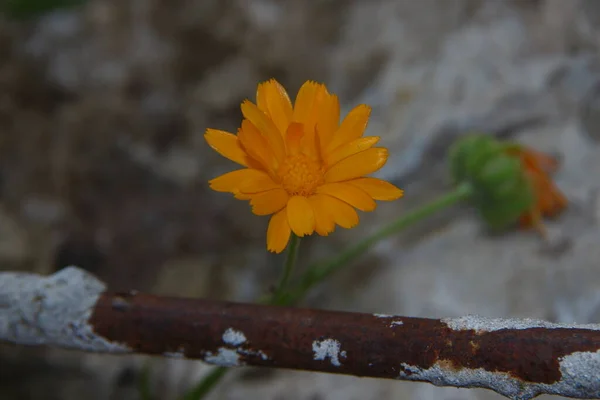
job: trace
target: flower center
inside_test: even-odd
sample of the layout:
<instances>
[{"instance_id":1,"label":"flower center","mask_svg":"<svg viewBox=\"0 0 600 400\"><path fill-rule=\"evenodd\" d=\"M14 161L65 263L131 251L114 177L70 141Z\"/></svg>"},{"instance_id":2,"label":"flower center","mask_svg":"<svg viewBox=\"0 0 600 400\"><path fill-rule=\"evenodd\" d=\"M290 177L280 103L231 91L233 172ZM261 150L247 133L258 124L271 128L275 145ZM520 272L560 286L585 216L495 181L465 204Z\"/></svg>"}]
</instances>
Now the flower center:
<instances>
[{"instance_id":1,"label":"flower center","mask_svg":"<svg viewBox=\"0 0 600 400\"><path fill-rule=\"evenodd\" d=\"M300 195L307 196L313 194L318 186L323 183L324 175L320 164L304 154L300 153L295 155L289 155L282 163L278 170L278 174L281 180L284 189L291 195Z\"/></svg>"}]
</instances>

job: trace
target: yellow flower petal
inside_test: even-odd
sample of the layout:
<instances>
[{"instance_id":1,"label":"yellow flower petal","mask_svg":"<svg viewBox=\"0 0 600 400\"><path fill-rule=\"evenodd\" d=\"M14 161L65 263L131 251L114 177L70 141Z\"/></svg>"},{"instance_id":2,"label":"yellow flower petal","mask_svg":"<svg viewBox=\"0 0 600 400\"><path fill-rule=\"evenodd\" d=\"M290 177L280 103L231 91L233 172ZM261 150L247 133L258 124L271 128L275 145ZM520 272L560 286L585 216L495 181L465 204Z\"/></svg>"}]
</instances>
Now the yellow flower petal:
<instances>
[{"instance_id":1,"label":"yellow flower petal","mask_svg":"<svg viewBox=\"0 0 600 400\"><path fill-rule=\"evenodd\" d=\"M378 170L386 163L388 155L387 149L383 148L371 148L346 158L334 165L325 173L325 182L336 182L354 179L374 172Z\"/></svg>"},{"instance_id":2,"label":"yellow flower petal","mask_svg":"<svg viewBox=\"0 0 600 400\"><path fill-rule=\"evenodd\" d=\"M284 208L288 202L289 196L287 192L283 189L279 188L266 191L252 196L250 203L252 207L252 212L257 215L269 215L277 212Z\"/></svg>"},{"instance_id":3,"label":"yellow flower petal","mask_svg":"<svg viewBox=\"0 0 600 400\"><path fill-rule=\"evenodd\" d=\"M340 117L340 105L337 96L333 95L329 95L324 99L323 103L318 111L318 116L316 129L318 133L321 153L324 154L327 147L331 141L335 132L338 130Z\"/></svg>"},{"instance_id":4,"label":"yellow flower petal","mask_svg":"<svg viewBox=\"0 0 600 400\"><path fill-rule=\"evenodd\" d=\"M376 200L388 201L395 200L402 197L404 192L389 182L377 178L365 177L349 181L347 181L348 184L353 185L363 190Z\"/></svg>"},{"instance_id":5,"label":"yellow flower petal","mask_svg":"<svg viewBox=\"0 0 600 400\"><path fill-rule=\"evenodd\" d=\"M264 172L258 170L246 168L247 169L242 169L233 171L220 176L209 181L210 188L219 192L230 192L236 194L239 190L240 186L245 182L262 178L262 177L267 176Z\"/></svg>"},{"instance_id":6,"label":"yellow flower petal","mask_svg":"<svg viewBox=\"0 0 600 400\"><path fill-rule=\"evenodd\" d=\"M286 91L274 78L270 80L260 84L257 91L257 104L259 108L268 114L273 121L275 125L282 134L286 132L288 126L292 119L293 110L291 102Z\"/></svg>"},{"instance_id":7,"label":"yellow flower petal","mask_svg":"<svg viewBox=\"0 0 600 400\"><path fill-rule=\"evenodd\" d=\"M317 82L308 81L301 87L296 98L293 115L293 121L303 123L305 132L310 132L315 129L318 118L319 111L323 104L329 94L323 84L315 83Z\"/></svg>"},{"instance_id":8,"label":"yellow flower petal","mask_svg":"<svg viewBox=\"0 0 600 400\"><path fill-rule=\"evenodd\" d=\"M350 229L359 223L358 210L371 211L376 208L376 200L392 200L402 196L402 190L384 181L366 176L378 170L387 162L388 149L372 147L379 141L379 137L363 137L371 111L367 105L358 105L340 122L340 103L337 97L329 93L325 85L309 81L301 86L293 105L284 88L274 78L258 85L255 104L247 100L240 105L244 118L237 136L221 131L207 129L206 140L217 152L248 168L226 174L210 181L213 190L231 192L237 199L249 200L254 214L271 216L267 233L267 249L280 254L286 247L292 232L301 237L315 233L326 236L335 230L336 225Z\"/></svg>"},{"instance_id":9,"label":"yellow flower petal","mask_svg":"<svg viewBox=\"0 0 600 400\"><path fill-rule=\"evenodd\" d=\"M293 114L293 121L302 123L306 123L312 113L315 100L317 93L319 89L319 84L312 81L308 81L303 84L299 90L295 100Z\"/></svg>"},{"instance_id":10,"label":"yellow flower petal","mask_svg":"<svg viewBox=\"0 0 600 400\"><path fill-rule=\"evenodd\" d=\"M365 191L357 187L344 182L340 182L336 183L328 183L321 186L317 189L317 193L326 194L341 200L362 211L372 211L376 208L376 204L372 197L368 195Z\"/></svg>"},{"instance_id":11,"label":"yellow flower petal","mask_svg":"<svg viewBox=\"0 0 600 400\"><path fill-rule=\"evenodd\" d=\"M249 200L252 198L253 194L248 194L237 191L237 192L234 193L234 198L238 200Z\"/></svg>"},{"instance_id":12,"label":"yellow flower petal","mask_svg":"<svg viewBox=\"0 0 600 400\"><path fill-rule=\"evenodd\" d=\"M286 247L290 237L291 231L288 220L286 209L284 208L272 216L269 223L267 233L267 249L272 252L277 253L281 253Z\"/></svg>"},{"instance_id":13,"label":"yellow flower petal","mask_svg":"<svg viewBox=\"0 0 600 400\"><path fill-rule=\"evenodd\" d=\"M334 134L332 139L327 148L328 152L335 150L338 147L344 144L361 137L366 129L371 110L369 106L363 104L356 107L348 113L342 122L339 129Z\"/></svg>"},{"instance_id":14,"label":"yellow flower petal","mask_svg":"<svg viewBox=\"0 0 600 400\"><path fill-rule=\"evenodd\" d=\"M317 133L315 129L309 129L307 132L305 128L305 135L303 139L302 148L302 152L310 158L314 160L322 160L319 144L317 136Z\"/></svg>"},{"instance_id":15,"label":"yellow flower petal","mask_svg":"<svg viewBox=\"0 0 600 400\"><path fill-rule=\"evenodd\" d=\"M256 104L258 108L266 114L268 114L269 113L268 108L268 102L267 95L268 97L267 91L265 86L266 82L262 82L264 83L259 83L257 87L256 98Z\"/></svg>"},{"instance_id":16,"label":"yellow flower petal","mask_svg":"<svg viewBox=\"0 0 600 400\"><path fill-rule=\"evenodd\" d=\"M302 196L293 196L288 200L287 210L288 222L292 230L297 236L301 237L312 234L315 228L315 217L313 209L307 198Z\"/></svg>"},{"instance_id":17,"label":"yellow flower petal","mask_svg":"<svg viewBox=\"0 0 600 400\"><path fill-rule=\"evenodd\" d=\"M308 199L313 209L315 216L315 230L319 235L323 236L327 236L335 230L335 222L332 215L328 211L326 204L323 203L327 201L326 195L317 194L317 195L312 196Z\"/></svg>"},{"instance_id":18,"label":"yellow flower petal","mask_svg":"<svg viewBox=\"0 0 600 400\"><path fill-rule=\"evenodd\" d=\"M225 157L243 166L247 166L246 158L247 156L243 149L241 148L237 137L231 133L220 130L212 129L208 128L204 136L209 146Z\"/></svg>"},{"instance_id":19,"label":"yellow flower petal","mask_svg":"<svg viewBox=\"0 0 600 400\"><path fill-rule=\"evenodd\" d=\"M338 147L337 149L327 155L325 159L325 163L330 166L335 164L343 159L360 152L368 149L375 145L379 141L380 137L366 137L362 138L356 139L348 143Z\"/></svg>"},{"instance_id":20,"label":"yellow flower petal","mask_svg":"<svg viewBox=\"0 0 600 400\"><path fill-rule=\"evenodd\" d=\"M246 179L238 185L238 190L243 194L251 194L258 193L282 187L277 183L266 173L259 171L260 173Z\"/></svg>"},{"instance_id":21,"label":"yellow flower petal","mask_svg":"<svg viewBox=\"0 0 600 400\"><path fill-rule=\"evenodd\" d=\"M336 224L344 228L349 229L355 226L359 223L359 218L354 208L345 202L328 195L322 195L323 197L322 205L324 212L329 214Z\"/></svg>"},{"instance_id":22,"label":"yellow flower petal","mask_svg":"<svg viewBox=\"0 0 600 400\"><path fill-rule=\"evenodd\" d=\"M278 163L267 141L256 127L248 120L243 120L240 130L238 132L238 138L247 154L254 159L267 171L273 173L277 170Z\"/></svg>"},{"instance_id":23,"label":"yellow flower petal","mask_svg":"<svg viewBox=\"0 0 600 400\"><path fill-rule=\"evenodd\" d=\"M286 134L286 143L287 153L290 155L296 155L300 152L301 148L302 139L304 135L303 126L301 123L294 122L289 125Z\"/></svg>"},{"instance_id":24,"label":"yellow flower petal","mask_svg":"<svg viewBox=\"0 0 600 400\"><path fill-rule=\"evenodd\" d=\"M279 160L283 159L285 155L284 141L281 133L270 118L254 104L247 100L242 103L241 108L244 117L250 121L265 137L269 143L275 157Z\"/></svg>"},{"instance_id":25,"label":"yellow flower petal","mask_svg":"<svg viewBox=\"0 0 600 400\"><path fill-rule=\"evenodd\" d=\"M304 125L298 122L292 122L288 127L286 134L286 146L287 154L293 156L302 153L308 156L312 159L317 159L315 136L315 131L306 132Z\"/></svg>"}]
</instances>

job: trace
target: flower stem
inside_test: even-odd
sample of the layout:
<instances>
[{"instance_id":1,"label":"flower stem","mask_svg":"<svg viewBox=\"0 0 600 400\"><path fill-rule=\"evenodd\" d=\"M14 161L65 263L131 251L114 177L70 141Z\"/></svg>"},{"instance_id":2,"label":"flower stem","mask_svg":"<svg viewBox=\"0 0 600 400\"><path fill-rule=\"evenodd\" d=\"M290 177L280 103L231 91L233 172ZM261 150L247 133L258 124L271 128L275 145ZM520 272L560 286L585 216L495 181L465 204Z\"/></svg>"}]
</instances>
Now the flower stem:
<instances>
[{"instance_id":1,"label":"flower stem","mask_svg":"<svg viewBox=\"0 0 600 400\"><path fill-rule=\"evenodd\" d=\"M229 368L223 367L216 367L210 372L191 390L184 395L180 400L197 400L201 399L209 393L218 382L222 379L224 375L228 372Z\"/></svg>"},{"instance_id":2,"label":"flower stem","mask_svg":"<svg viewBox=\"0 0 600 400\"><path fill-rule=\"evenodd\" d=\"M292 233L291 235L283 268L283 273L279 283L274 293L262 302L269 304L279 304L284 296L298 257L300 241L300 237ZM223 367L216 367L208 374L191 390L180 400L200 400L205 397L224 376L228 372L229 368Z\"/></svg>"},{"instance_id":3,"label":"flower stem","mask_svg":"<svg viewBox=\"0 0 600 400\"><path fill-rule=\"evenodd\" d=\"M298 257L299 247L300 242L300 238L292 232L288 248L286 258L284 265L283 272L278 286L275 292L274 299L280 298L285 291L287 287Z\"/></svg>"},{"instance_id":4,"label":"flower stem","mask_svg":"<svg viewBox=\"0 0 600 400\"><path fill-rule=\"evenodd\" d=\"M473 194L471 184L463 183L450 192L435 200L401 217L377 231L370 236L360 241L337 256L331 259L316 263L310 266L300 280L299 284L288 290L288 284L297 259L300 240L298 236L292 234L288 248L282 276L278 286L273 295L261 301L263 303L277 305L287 305L292 304L303 298L311 288L328 277L351 261L361 256L375 244L397 233L411 225L441 210L468 198ZM209 393L226 373L229 368L217 367L210 373L193 389L184 396L182 400L199 400Z\"/></svg>"},{"instance_id":5,"label":"flower stem","mask_svg":"<svg viewBox=\"0 0 600 400\"><path fill-rule=\"evenodd\" d=\"M152 395L151 382L151 362L147 361L142 368L138 385L139 398L142 400L153 400L154 396Z\"/></svg>"},{"instance_id":6,"label":"flower stem","mask_svg":"<svg viewBox=\"0 0 600 400\"><path fill-rule=\"evenodd\" d=\"M311 288L328 277L351 261L361 256L375 244L397 233L411 225L441 210L468 198L472 195L472 189L471 185L467 183L463 183L450 192L435 200L401 217L372 234L344 251L340 254L329 259L309 266L297 285L282 296L277 298L275 304L280 305L287 305L292 304L302 299Z\"/></svg>"}]
</instances>

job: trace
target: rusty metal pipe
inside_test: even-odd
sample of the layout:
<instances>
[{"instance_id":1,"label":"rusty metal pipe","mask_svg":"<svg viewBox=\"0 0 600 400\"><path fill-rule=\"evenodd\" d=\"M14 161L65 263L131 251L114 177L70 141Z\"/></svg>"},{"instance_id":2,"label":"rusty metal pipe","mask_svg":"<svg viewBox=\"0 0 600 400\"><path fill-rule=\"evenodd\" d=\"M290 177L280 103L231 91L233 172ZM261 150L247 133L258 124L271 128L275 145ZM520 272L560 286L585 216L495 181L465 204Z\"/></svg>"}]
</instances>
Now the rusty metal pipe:
<instances>
[{"instance_id":1,"label":"rusty metal pipe","mask_svg":"<svg viewBox=\"0 0 600 400\"><path fill-rule=\"evenodd\" d=\"M474 316L452 319L432 319L294 308L156 296L142 293L111 293L80 270L72 268L69 273L63 271L48 278L32 277L38 283L20 284L21 300L15 300L14 292L4 297L12 300L7 308L14 310L13 319L5 314L0 304L0 339L17 343L54 345L107 353L139 353L199 360L222 366L254 366L295 369L369 377L422 381L444 386L488 388L512 399L529 399L543 393L555 394L576 398L600 398L600 325L563 325L533 320L489 319ZM36 314L31 314L24 304L25 299L35 305ZM0 303L7 286L0 283ZM19 314L27 316L18 320L15 316Z\"/></svg>"}]
</instances>

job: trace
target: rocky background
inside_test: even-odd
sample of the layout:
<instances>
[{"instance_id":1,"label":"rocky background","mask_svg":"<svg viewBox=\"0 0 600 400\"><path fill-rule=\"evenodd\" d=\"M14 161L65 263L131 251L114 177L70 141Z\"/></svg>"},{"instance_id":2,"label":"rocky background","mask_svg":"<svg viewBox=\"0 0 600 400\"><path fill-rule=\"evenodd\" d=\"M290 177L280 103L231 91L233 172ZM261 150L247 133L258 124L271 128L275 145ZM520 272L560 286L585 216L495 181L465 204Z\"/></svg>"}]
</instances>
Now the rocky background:
<instances>
[{"instance_id":1,"label":"rocky background","mask_svg":"<svg viewBox=\"0 0 600 400\"><path fill-rule=\"evenodd\" d=\"M600 322L600 160L600 0L588 0L89 0L79 8L50 13L32 21L19 22L0 16L0 269L49 273L73 263L90 270L116 290L133 288L156 293L252 301L277 280L281 258L265 252L266 219L251 215L247 205L207 189L207 180L233 167L208 148L202 137L206 126L235 131L241 119L239 102L254 95L257 82L274 76L293 93L307 78L324 82L342 99L345 110L361 102L375 107L368 133L381 136L391 152L390 162L379 175L405 188L406 197L363 217L359 228L303 242L303 261L331 253L379 225L449 188L443 157L450 142L471 129L512 138L560 156L563 166L555 179L570 201L568 212L548 224L549 238L545 241L530 231L491 236L469 208L454 208L375 248L370 255L312 293L305 306L432 317L475 313L491 317L532 317L564 322ZM53 350L25 349L4 346L0 348L0 399L130 400L139 398L137 385L147 366L156 399L174 399L210 368L200 363L139 357L108 357ZM369 399L500 399L489 391L438 388L431 385L298 372L242 369L230 374L210 399L360 400Z\"/></svg>"}]
</instances>

